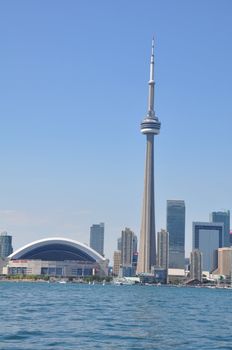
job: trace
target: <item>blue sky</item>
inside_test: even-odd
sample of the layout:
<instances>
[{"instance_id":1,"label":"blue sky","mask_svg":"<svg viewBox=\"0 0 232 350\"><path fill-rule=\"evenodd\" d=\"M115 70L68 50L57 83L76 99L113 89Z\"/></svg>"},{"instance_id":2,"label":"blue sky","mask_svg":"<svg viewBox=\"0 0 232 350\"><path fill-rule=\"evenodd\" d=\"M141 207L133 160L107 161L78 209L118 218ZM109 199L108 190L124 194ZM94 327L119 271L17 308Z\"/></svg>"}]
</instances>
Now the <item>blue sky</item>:
<instances>
[{"instance_id":1,"label":"blue sky","mask_svg":"<svg viewBox=\"0 0 232 350\"><path fill-rule=\"evenodd\" d=\"M0 4L0 38L1 52L0 107L1 129L0 145L1 167L0 196L0 229L6 230L13 235L15 249L35 239L51 236L63 236L89 243L89 227L94 223L105 222L105 253L110 258L122 229L127 225L139 236L142 200L145 153L145 138L139 131L140 123L147 110L147 101L151 39L155 34L155 75L156 85L155 108L162 125L160 134L155 141L156 230L166 226L166 199L184 199L186 203L186 252L191 250L192 221L207 221L210 211L222 209L231 209L231 182L232 164L231 159L232 95L231 91L232 71L232 26L231 21L232 1L168 0L66 1L52 0L48 1L2 0Z\"/></svg>"}]
</instances>

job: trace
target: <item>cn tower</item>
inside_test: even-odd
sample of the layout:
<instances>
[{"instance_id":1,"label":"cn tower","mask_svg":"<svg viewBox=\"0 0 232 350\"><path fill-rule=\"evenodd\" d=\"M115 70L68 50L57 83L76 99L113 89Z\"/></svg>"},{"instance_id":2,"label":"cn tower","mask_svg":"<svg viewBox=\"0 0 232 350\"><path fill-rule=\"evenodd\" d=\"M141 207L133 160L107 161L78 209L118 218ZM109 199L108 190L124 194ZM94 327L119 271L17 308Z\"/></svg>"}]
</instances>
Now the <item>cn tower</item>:
<instances>
[{"instance_id":1,"label":"cn tower","mask_svg":"<svg viewBox=\"0 0 232 350\"><path fill-rule=\"evenodd\" d=\"M146 135L146 161L145 168L144 189L143 204L139 251L137 270L138 274L151 272L151 267L156 264L156 244L155 221L155 211L154 188L154 136L159 134L160 130L161 124L155 114L154 107L154 89L155 85L154 76L154 38L152 41L152 49L150 65L150 79L148 83L149 87L148 104L148 112L141 124L141 133Z\"/></svg>"}]
</instances>

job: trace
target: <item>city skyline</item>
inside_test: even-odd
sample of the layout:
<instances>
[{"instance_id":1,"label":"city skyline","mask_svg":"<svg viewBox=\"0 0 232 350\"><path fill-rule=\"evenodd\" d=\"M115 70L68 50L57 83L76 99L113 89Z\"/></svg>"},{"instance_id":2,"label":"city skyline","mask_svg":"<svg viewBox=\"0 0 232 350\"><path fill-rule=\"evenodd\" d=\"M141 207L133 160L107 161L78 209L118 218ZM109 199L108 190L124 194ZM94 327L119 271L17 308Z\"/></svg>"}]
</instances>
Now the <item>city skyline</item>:
<instances>
[{"instance_id":1,"label":"city skyline","mask_svg":"<svg viewBox=\"0 0 232 350\"><path fill-rule=\"evenodd\" d=\"M231 99L230 92L232 47L230 38L232 33L230 18L232 5L228 0L219 5L213 1L175 2L148 1L144 4L135 1L132 6L121 1L109 6L106 1L91 5L70 1L67 7L59 1L47 3L45 7L22 0L12 7L10 2L1 2L2 74L0 88L2 99L0 110L3 131L0 142L2 165L0 188L1 195L0 218L0 230L9 232L13 237L14 250L37 239L59 235L89 243L89 227L95 222L104 221L106 225L105 246L105 256L111 258L116 245L116 241L123 227L129 227L139 236L140 231L144 154L144 140L139 133L139 125L147 100L147 58L150 52L150 39L155 34L156 46L157 102L156 111L158 116L162 116L162 135L156 145L156 184L156 231L166 227L166 200L183 198L186 204L186 256L191 251L192 221L207 221L210 211L231 210L231 193L225 189L230 188L230 174L232 170L230 159Z\"/></svg>"}]
</instances>

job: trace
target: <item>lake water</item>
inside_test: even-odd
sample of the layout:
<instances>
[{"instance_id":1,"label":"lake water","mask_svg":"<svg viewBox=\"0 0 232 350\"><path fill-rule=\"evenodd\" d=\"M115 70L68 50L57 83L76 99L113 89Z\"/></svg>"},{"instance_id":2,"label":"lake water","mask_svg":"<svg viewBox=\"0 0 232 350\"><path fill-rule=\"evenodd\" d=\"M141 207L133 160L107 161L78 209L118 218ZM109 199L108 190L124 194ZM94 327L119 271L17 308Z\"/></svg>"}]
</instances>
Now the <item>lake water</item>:
<instances>
[{"instance_id":1,"label":"lake water","mask_svg":"<svg viewBox=\"0 0 232 350\"><path fill-rule=\"evenodd\" d=\"M59 350L100 349L106 350L117 349L125 350L134 349L180 350L197 349L232 349L232 317L231 313L232 295L232 290L196 288L160 287L148 286L126 286L34 283L0 282L0 350L16 350L21 349L40 350L55 349Z\"/></svg>"}]
</instances>

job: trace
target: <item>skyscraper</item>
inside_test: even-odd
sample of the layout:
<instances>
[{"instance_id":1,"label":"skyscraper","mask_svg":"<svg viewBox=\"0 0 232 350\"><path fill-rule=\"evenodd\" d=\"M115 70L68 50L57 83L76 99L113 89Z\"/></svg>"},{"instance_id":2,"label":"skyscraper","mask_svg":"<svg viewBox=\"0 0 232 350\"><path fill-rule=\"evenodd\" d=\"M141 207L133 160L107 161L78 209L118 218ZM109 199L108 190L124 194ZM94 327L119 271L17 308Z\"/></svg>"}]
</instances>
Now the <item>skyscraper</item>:
<instances>
[{"instance_id":1,"label":"skyscraper","mask_svg":"<svg viewBox=\"0 0 232 350\"><path fill-rule=\"evenodd\" d=\"M202 253L202 270L212 272L217 268L218 264L218 248L221 248L223 245L223 241L224 227L223 223L198 222L193 222L193 245L192 249L199 249Z\"/></svg>"},{"instance_id":2,"label":"skyscraper","mask_svg":"<svg viewBox=\"0 0 232 350\"><path fill-rule=\"evenodd\" d=\"M117 275L118 277L120 268L121 262L121 251L114 251L113 260L113 273L116 277Z\"/></svg>"},{"instance_id":3,"label":"skyscraper","mask_svg":"<svg viewBox=\"0 0 232 350\"><path fill-rule=\"evenodd\" d=\"M200 250L199 249L195 249L191 252L190 257L190 262L191 260L190 267L190 278L194 280L202 281L202 254Z\"/></svg>"},{"instance_id":4,"label":"skyscraper","mask_svg":"<svg viewBox=\"0 0 232 350\"><path fill-rule=\"evenodd\" d=\"M90 247L96 251L103 256L104 254L104 223L99 223L101 224L93 224L90 229Z\"/></svg>"},{"instance_id":5,"label":"skyscraper","mask_svg":"<svg viewBox=\"0 0 232 350\"><path fill-rule=\"evenodd\" d=\"M227 211L222 211L212 212L211 217L211 221L215 223L223 223L224 225L224 241L223 246L226 247L230 247L230 212L229 210Z\"/></svg>"},{"instance_id":6,"label":"skyscraper","mask_svg":"<svg viewBox=\"0 0 232 350\"><path fill-rule=\"evenodd\" d=\"M169 262L169 235L167 231L162 229L159 233L158 231L157 240L157 265L167 270L168 270Z\"/></svg>"},{"instance_id":7,"label":"skyscraper","mask_svg":"<svg viewBox=\"0 0 232 350\"><path fill-rule=\"evenodd\" d=\"M12 236L8 235L7 232L2 232L0 236L0 256L1 258L5 258L10 255L13 251L12 242Z\"/></svg>"},{"instance_id":8,"label":"skyscraper","mask_svg":"<svg viewBox=\"0 0 232 350\"><path fill-rule=\"evenodd\" d=\"M128 228L124 228L126 229L122 231L121 242L121 263L122 267L130 267L132 266L133 250L133 241L134 233Z\"/></svg>"},{"instance_id":9,"label":"skyscraper","mask_svg":"<svg viewBox=\"0 0 232 350\"><path fill-rule=\"evenodd\" d=\"M141 130L142 134L146 135L146 163L145 167L144 190L142 217L140 237L139 253L137 269L137 273L147 273L151 272L151 266L156 265L156 244L155 221L155 212L154 189L154 136L159 134L161 125L154 111L154 88L155 84L154 77L154 38L152 44L152 49L150 65L149 95L148 96L148 112L141 124Z\"/></svg>"},{"instance_id":10,"label":"skyscraper","mask_svg":"<svg viewBox=\"0 0 232 350\"><path fill-rule=\"evenodd\" d=\"M185 202L182 200L167 200L167 230L169 233L169 268L175 268L184 269L185 261Z\"/></svg>"}]
</instances>

